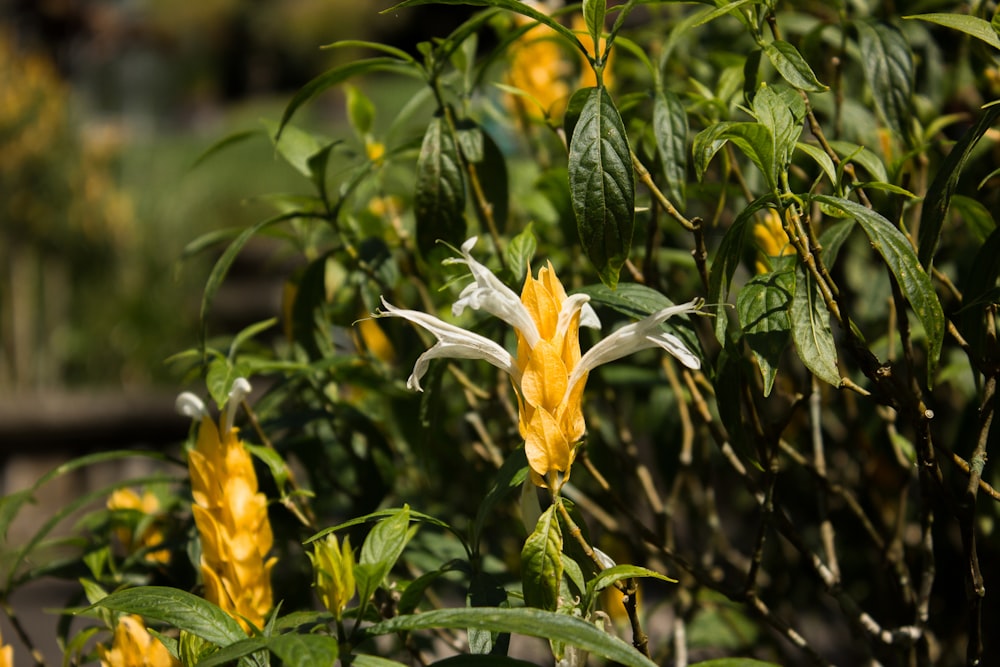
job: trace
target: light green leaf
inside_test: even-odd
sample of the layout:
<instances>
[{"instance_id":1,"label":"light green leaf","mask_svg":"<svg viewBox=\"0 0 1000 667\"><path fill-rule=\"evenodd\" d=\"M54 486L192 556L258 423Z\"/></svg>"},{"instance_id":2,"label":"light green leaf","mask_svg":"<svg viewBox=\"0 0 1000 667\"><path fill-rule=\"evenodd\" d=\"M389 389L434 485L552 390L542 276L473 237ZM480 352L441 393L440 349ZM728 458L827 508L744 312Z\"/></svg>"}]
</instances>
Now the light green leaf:
<instances>
[{"instance_id":1,"label":"light green leaf","mask_svg":"<svg viewBox=\"0 0 1000 667\"><path fill-rule=\"evenodd\" d=\"M780 178L780 174L786 170L796 143L802 132L801 120L797 121L785 100L771 86L765 86L760 88L754 96L752 104L752 111L757 120L769 130L773 139L772 148L772 155L769 161L774 165L776 181Z\"/></svg>"},{"instance_id":2,"label":"light green leaf","mask_svg":"<svg viewBox=\"0 0 1000 667\"><path fill-rule=\"evenodd\" d=\"M271 638L267 646L282 662L287 667L313 667L333 665L339 654L339 646L337 640L333 637L317 634L286 634Z\"/></svg>"},{"instance_id":3,"label":"light green leaf","mask_svg":"<svg viewBox=\"0 0 1000 667\"><path fill-rule=\"evenodd\" d=\"M507 260L515 285L523 282L527 273L530 269L530 264L537 247L537 241L533 232L533 223L529 222L525 227L523 231L512 239L506 249Z\"/></svg>"},{"instance_id":4,"label":"light green leaf","mask_svg":"<svg viewBox=\"0 0 1000 667\"><path fill-rule=\"evenodd\" d=\"M603 282L613 288L617 285L620 270L630 251L634 226L634 176L629 145L623 123L611 98L605 89L591 89L572 134L569 155L569 179L573 208L583 249L597 270Z\"/></svg>"},{"instance_id":5,"label":"light green leaf","mask_svg":"<svg viewBox=\"0 0 1000 667\"><path fill-rule=\"evenodd\" d=\"M563 570L562 555L562 536L555 505L550 505L548 509L541 515L532 534L527 539L521 551L521 573L525 603L528 606L551 611L556 609Z\"/></svg>"},{"instance_id":6,"label":"light green leaf","mask_svg":"<svg viewBox=\"0 0 1000 667\"><path fill-rule=\"evenodd\" d=\"M463 172L457 146L445 119L436 115L430 122L425 133L417 163L417 176L414 203L417 243L422 254L427 259L434 250L439 239L458 247L466 238L466 224L464 213L466 199Z\"/></svg>"},{"instance_id":7,"label":"light green leaf","mask_svg":"<svg viewBox=\"0 0 1000 667\"><path fill-rule=\"evenodd\" d=\"M608 634L582 619L568 615L530 608L456 608L429 611L414 615L398 617L364 628L366 636L375 636L399 632L445 628L461 629L468 628L478 628L491 631L508 632L547 639L579 647L593 655L617 662L628 667L656 667L654 663L621 640Z\"/></svg>"},{"instance_id":8,"label":"light green leaf","mask_svg":"<svg viewBox=\"0 0 1000 667\"><path fill-rule=\"evenodd\" d=\"M995 219L983 203L976 199L962 195L953 195L949 207L960 216L965 224L979 243L983 243L996 227Z\"/></svg>"},{"instance_id":9,"label":"light green leaf","mask_svg":"<svg viewBox=\"0 0 1000 667\"><path fill-rule=\"evenodd\" d=\"M835 387L839 387L841 379L837 364L837 353L834 339L830 326L830 314L811 273L806 272L801 263L796 266L796 276L794 296L789 307L792 339L797 349L800 360L814 375Z\"/></svg>"},{"instance_id":10,"label":"light green leaf","mask_svg":"<svg viewBox=\"0 0 1000 667\"><path fill-rule=\"evenodd\" d=\"M604 31L605 16L607 9L607 0L583 0L582 12L589 32L594 44L598 44L601 35Z\"/></svg>"},{"instance_id":11,"label":"light green leaf","mask_svg":"<svg viewBox=\"0 0 1000 667\"><path fill-rule=\"evenodd\" d=\"M362 654L353 654L351 661L352 667L409 667L408 665L382 657Z\"/></svg>"},{"instance_id":12,"label":"light green leaf","mask_svg":"<svg viewBox=\"0 0 1000 667\"><path fill-rule=\"evenodd\" d=\"M763 45L764 52L776 70L788 83L796 88L809 92L822 92L829 90L827 86L819 82L814 72L795 46L790 43L780 40L776 40Z\"/></svg>"},{"instance_id":13,"label":"light green leaf","mask_svg":"<svg viewBox=\"0 0 1000 667\"><path fill-rule=\"evenodd\" d=\"M358 576L358 586L359 598L363 604L382 583L400 556L409 538L410 512L407 504L401 510L376 524L366 538L361 548L358 564L365 567L365 582L360 581L362 576ZM366 585L362 592L362 583Z\"/></svg>"},{"instance_id":14,"label":"light green leaf","mask_svg":"<svg viewBox=\"0 0 1000 667\"><path fill-rule=\"evenodd\" d=\"M795 147L809 156L819 165L832 184L837 184L837 174L836 167L831 157L823 150L816 146L802 142L796 142Z\"/></svg>"},{"instance_id":15,"label":"light green leaf","mask_svg":"<svg viewBox=\"0 0 1000 667\"><path fill-rule=\"evenodd\" d=\"M779 165L775 160L775 140L769 128L758 122L722 122L711 126L696 135L693 148L696 164L696 170L700 179L713 155L724 146L727 141L731 142L753 162L763 174L769 191L775 193L777 189Z\"/></svg>"},{"instance_id":16,"label":"light green leaf","mask_svg":"<svg viewBox=\"0 0 1000 667\"><path fill-rule=\"evenodd\" d=\"M587 589L588 595L601 591L613 585L619 581L632 578L653 578L672 583L677 583L677 580L650 569L634 565L622 564L603 570L587 583Z\"/></svg>"},{"instance_id":17,"label":"light green leaf","mask_svg":"<svg viewBox=\"0 0 1000 667\"><path fill-rule=\"evenodd\" d=\"M944 336L945 322L943 311L929 276L920 264L909 242L900 230L878 213L850 200L817 194L814 199L822 204L838 209L855 218L867 234L872 245L880 254L895 277L905 297L924 326L927 339L928 375L928 386L933 386L934 374L939 358Z\"/></svg>"},{"instance_id":18,"label":"light green leaf","mask_svg":"<svg viewBox=\"0 0 1000 667\"><path fill-rule=\"evenodd\" d=\"M158 586L146 586L120 590L109 595L94 605L116 611L141 615L147 619L165 623L223 647L247 638L246 634L234 618L217 606L195 595L175 588Z\"/></svg>"},{"instance_id":19,"label":"light green leaf","mask_svg":"<svg viewBox=\"0 0 1000 667\"><path fill-rule=\"evenodd\" d=\"M654 99L653 118L653 130L661 166L665 180L667 193L677 207L683 208L686 200L685 188L687 177L687 139L689 127L686 111L679 97L670 90L658 91Z\"/></svg>"},{"instance_id":20,"label":"light green leaf","mask_svg":"<svg viewBox=\"0 0 1000 667\"><path fill-rule=\"evenodd\" d=\"M364 138L370 134L373 127L375 115L375 107L371 99L355 86L346 84L346 105L349 122L359 138Z\"/></svg>"},{"instance_id":21,"label":"light green leaf","mask_svg":"<svg viewBox=\"0 0 1000 667\"><path fill-rule=\"evenodd\" d=\"M865 169L874 179L883 182L889 182L889 177L885 165L879 156L869 149L853 143L839 140L830 140L830 145L844 161L853 162Z\"/></svg>"},{"instance_id":22,"label":"light green leaf","mask_svg":"<svg viewBox=\"0 0 1000 667\"><path fill-rule=\"evenodd\" d=\"M862 57L862 66L877 108L890 127L910 145L913 138L911 119L914 115L913 104L914 72L915 67L910 46L900 31L891 25L873 22L859 21L856 25Z\"/></svg>"},{"instance_id":23,"label":"light green leaf","mask_svg":"<svg viewBox=\"0 0 1000 667\"><path fill-rule=\"evenodd\" d=\"M217 141L198 156L191 166L191 169L198 167L210 158L224 149L258 135L264 134L259 130L245 130L230 134Z\"/></svg>"},{"instance_id":24,"label":"light green leaf","mask_svg":"<svg viewBox=\"0 0 1000 667\"><path fill-rule=\"evenodd\" d=\"M794 288L794 274L788 270L755 276L738 292L736 305L737 312L745 338L758 363L763 379L763 394L766 398L772 389L781 355L789 340L790 328L788 310Z\"/></svg>"},{"instance_id":25,"label":"light green leaf","mask_svg":"<svg viewBox=\"0 0 1000 667\"><path fill-rule=\"evenodd\" d=\"M1000 35L991 23L983 19L968 14L948 13L928 13L926 14L904 16L903 19L918 19L961 31L986 43L995 48L1000 50Z\"/></svg>"}]
</instances>

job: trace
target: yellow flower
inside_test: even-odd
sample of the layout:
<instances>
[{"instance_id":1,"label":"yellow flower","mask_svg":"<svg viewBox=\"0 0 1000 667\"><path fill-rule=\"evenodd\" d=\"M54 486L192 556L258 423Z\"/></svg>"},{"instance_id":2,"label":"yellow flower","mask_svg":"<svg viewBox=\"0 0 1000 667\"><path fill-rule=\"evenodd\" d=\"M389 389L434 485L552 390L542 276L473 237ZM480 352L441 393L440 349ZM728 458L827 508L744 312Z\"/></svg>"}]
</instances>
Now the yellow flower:
<instances>
[{"instance_id":1,"label":"yellow flower","mask_svg":"<svg viewBox=\"0 0 1000 667\"><path fill-rule=\"evenodd\" d=\"M131 488L121 488L112 493L107 502L107 509L112 510L133 510L145 515L138 527L130 522L117 528L116 534L128 553L141 549L148 549L143 556L144 560L165 564L170 562L170 551L166 549L153 550L152 547L165 544L165 538L162 528L158 525L155 518L160 509L159 499L152 492L146 491L141 498Z\"/></svg>"},{"instance_id":2,"label":"yellow flower","mask_svg":"<svg viewBox=\"0 0 1000 667\"><path fill-rule=\"evenodd\" d=\"M522 34L511 48L506 83L530 95L538 104L522 105L519 97L512 97L511 102L521 107L528 116L539 119L547 116L557 118L564 112L566 103L574 90L574 77L578 77L576 88L597 86L596 76L586 57L580 52L578 62L575 66L569 51L569 46L561 42L562 38L552 29L544 25L539 25ZM514 20L517 26L522 27L531 23L532 19L517 13ZM582 16L577 15L573 20L573 30L586 31ZM582 41L589 54L593 56L593 41L588 37L583 37ZM550 12L552 8L544 4L528 3L541 11ZM606 65L604 81L607 85L611 81ZM605 44L602 38L601 47Z\"/></svg>"},{"instance_id":3,"label":"yellow flower","mask_svg":"<svg viewBox=\"0 0 1000 667\"><path fill-rule=\"evenodd\" d=\"M475 281L465 288L451 309L458 317L466 307L490 313L516 328L518 345L516 357L494 341L419 311L400 309L383 300L384 310L374 317L401 317L426 329L439 341L418 358L406 386L421 392L420 381L433 358L483 359L509 374L519 401L519 430L525 441L525 451L534 483L557 490L568 479L578 444L586 431L581 405L586 379L593 368L644 349L660 347L689 368L700 368L700 361L677 337L663 331L659 326L671 316L696 310L700 301L664 308L637 322L626 325L597 343L581 357L579 326L601 327L584 294L567 295L550 262L539 271L537 279L528 274L520 298L470 254L476 240L475 236L462 244L462 257L444 261L468 265Z\"/></svg>"},{"instance_id":4,"label":"yellow flower","mask_svg":"<svg viewBox=\"0 0 1000 667\"><path fill-rule=\"evenodd\" d=\"M180 662L174 658L159 640L150 635L143 623L142 618L136 615L123 615L118 620L114 633L111 649L98 645L97 649L103 667L180 667Z\"/></svg>"},{"instance_id":5,"label":"yellow flower","mask_svg":"<svg viewBox=\"0 0 1000 667\"><path fill-rule=\"evenodd\" d=\"M766 273L771 270L771 258L793 255L797 252L789 239L783 227L779 212L770 208L763 219L755 224L753 231L754 239L759 250L759 256L756 262L756 270L758 274Z\"/></svg>"},{"instance_id":6,"label":"yellow flower","mask_svg":"<svg viewBox=\"0 0 1000 667\"><path fill-rule=\"evenodd\" d=\"M232 424L236 408L251 388L245 379L238 377L229 396L224 417L218 426L207 415L198 398L185 392L178 400L178 407L183 414L201 417L196 445L188 454L189 466L194 504L192 510L201 538L202 553L200 566L205 586L205 597L229 613L248 630L250 624L260 629L273 603L270 573L277 558L266 558L273 544L273 536L267 513L267 499L258 489L258 484L251 457Z\"/></svg>"},{"instance_id":7,"label":"yellow flower","mask_svg":"<svg viewBox=\"0 0 1000 667\"><path fill-rule=\"evenodd\" d=\"M325 607L339 620L350 599L354 597L356 588L354 572L355 561L349 538L345 538L342 548L338 543L336 536L331 533L324 539L315 543L313 553L308 554L313 565L315 586Z\"/></svg>"},{"instance_id":8,"label":"yellow flower","mask_svg":"<svg viewBox=\"0 0 1000 667\"><path fill-rule=\"evenodd\" d=\"M4 645L3 642L2 635L0 635L0 667L13 667L13 647L10 645Z\"/></svg>"}]
</instances>

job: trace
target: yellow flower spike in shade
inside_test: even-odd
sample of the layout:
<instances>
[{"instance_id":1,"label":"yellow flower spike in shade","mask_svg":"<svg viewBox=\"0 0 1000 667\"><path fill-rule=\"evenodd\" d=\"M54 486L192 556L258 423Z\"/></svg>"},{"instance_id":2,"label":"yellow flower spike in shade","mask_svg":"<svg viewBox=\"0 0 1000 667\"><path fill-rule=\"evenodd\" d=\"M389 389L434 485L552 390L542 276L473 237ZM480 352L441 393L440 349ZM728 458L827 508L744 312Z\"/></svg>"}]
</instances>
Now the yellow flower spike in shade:
<instances>
[{"instance_id":1,"label":"yellow flower spike in shade","mask_svg":"<svg viewBox=\"0 0 1000 667\"><path fill-rule=\"evenodd\" d=\"M782 225L780 214L776 209L768 209L763 219L755 224L753 230L754 239L759 251L759 255L755 267L758 274L766 273L771 270L771 258L793 255L797 252L789 239Z\"/></svg>"},{"instance_id":2,"label":"yellow flower spike in shade","mask_svg":"<svg viewBox=\"0 0 1000 667\"><path fill-rule=\"evenodd\" d=\"M155 550L151 548L165 543L165 537L162 529L154 518L150 524L144 518L139 527L132 525L121 525L116 531L119 540L129 553L142 549L147 549L142 559L150 562L168 564L170 560L170 551L166 549ZM141 498L133 489L123 488L113 492L107 502L107 509L112 510L133 510L149 517L154 517L160 512L160 503L156 495L147 490Z\"/></svg>"},{"instance_id":3,"label":"yellow flower spike in shade","mask_svg":"<svg viewBox=\"0 0 1000 667\"><path fill-rule=\"evenodd\" d=\"M598 318L588 303L589 297L581 294L567 295L550 263L538 271L537 277L527 275L520 298L470 253L477 240L474 236L463 244L460 257L444 261L465 264L472 274L474 281L463 289L451 310L456 317L467 308L488 312L515 328L517 336L516 357L495 341L419 311L400 309L383 300L383 310L374 317L399 317L425 328L437 338L437 343L418 358L406 386L421 392L420 381L433 358L482 359L509 374L519 403L519 427L534 483L557 490L568 479L578 444L586 431L581 402L589 372L596 367L644 349L660 347L691 369L700 368L700 360L677 337L662 330L660 325L673 315L696 311L702 303L698 300L662 309L641 320L620 328L580 355L579 326L601 328Z\"/></svg>"},{"instance_id":4,"label":"yellow flower spike in shade","mask_svg":"<svg viewBox=\"0 0 1000 667\"><path fill-rule=\"evenodd\" d=\"M110 649L99 644L97 648L102 667L180 667L181 663L172 656L164 645L149 633L140 617L136 615L124 615L119 618L114 631L113 641Z\"/></svg>"},{"instance_id":5,"label":"yellow flower spike in shade","mask_svg":"<svg viewBox=\"0 0 1000 667\"><path fill-rule=\"evenodd\" d=\"M251 389L246 379L238 378L233 385L222 420L218 425L209 417L199 399L187 392L178 398L177 407L182 414L200 419L196 445L188 454L193 500L192 512L201 538L202 553L200 566L205 588L205 597L229 613L247 630L250 624L260 629L273 605L270 573L277 559L267 557L273 543L273 536L267 513L267 499L258 489L258 483L250 454L239 438L233 424L236 409Z\"/></svg>"}]
</instances>

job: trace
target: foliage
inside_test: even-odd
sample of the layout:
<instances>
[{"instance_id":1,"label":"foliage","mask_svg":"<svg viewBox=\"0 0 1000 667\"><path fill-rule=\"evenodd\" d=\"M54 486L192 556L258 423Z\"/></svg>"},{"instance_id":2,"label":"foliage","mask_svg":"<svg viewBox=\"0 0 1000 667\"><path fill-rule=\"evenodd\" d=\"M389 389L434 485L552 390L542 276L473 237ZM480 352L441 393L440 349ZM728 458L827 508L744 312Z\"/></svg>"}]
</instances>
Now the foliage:
<instances>
[{"instance_id":1,"label":"foliage","mask_svg":"<svg viewBox=\"0 0 1000 667\"><path fill-rule=\"evenodd\" d=\"M69 545L46 539L56 522L134 481L121 481L65 508L26 545L4 550L2 596L45 574L81 578L88 603L66 611L96 619L104 630L64 630L68 662L95 660L94 637L136 613L184 665L447 664L515 665L533 662L703 665L987 663L1000 649L987 629L999 610L983 583L997 575L997 470L987 465L1000 364L997 342L996 183L998 20L982 2L897 17L889 5L739 0L704 4L590 0L563 8L508 0L405 0L391 12L429 4L472 7L463 24L412 52L358 40L330 45L370 52L320 74L293 95L281 118L219 141L206 156L257 136L301 176L302 190L268 194L274 214L227 236L214 232L191 243L193 251L226 244L204 286L201 341L173 358L233 420L233 390L248 376L262 390L247 413L234 449L254 454L273 529L274 607L260 623L205 600L198 576L206 543L256 548L272 538L198 533L187 476L151 479L160 501L89 511ZM234 260L260 236L301 258L287 281L283 311L232 336L217 336L209 318ZM334 89L343 91L351 133L334 137L298 124L302 107ZM89 464L93 457L72 464L0 504L0 532L50 478ZM404 84L414 94L389 105L367 91ZM70 556L43 558L56 545Z\"/></svg>"}]
</instances>

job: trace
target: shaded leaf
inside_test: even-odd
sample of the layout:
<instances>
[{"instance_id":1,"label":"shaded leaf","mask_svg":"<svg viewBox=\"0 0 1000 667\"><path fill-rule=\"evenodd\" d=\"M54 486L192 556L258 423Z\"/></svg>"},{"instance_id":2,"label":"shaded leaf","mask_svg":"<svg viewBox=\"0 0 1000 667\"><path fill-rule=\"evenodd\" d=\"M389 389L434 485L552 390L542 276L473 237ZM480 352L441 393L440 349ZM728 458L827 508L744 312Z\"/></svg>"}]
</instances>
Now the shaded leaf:
<instances>
[{"instance_id":1,"label":"shaded leaf","mask_svg":"<svg viewBox=\"0 0 1000 667\"><path fill-rule=\"evenodd\" d=\"M606 89L591 89L572 136L569 154L569 180L573 206L580 238L584 251L597 270L603 282L613 288L617 285L619 272L630 251L634 226L634 176L629 145L621 118Z\"/></svg>"},{"instance_id":2,"label":"shaded leaf","mask_svg":"<svg viewBox=\"0 0 1000 667\"><path fill-rule=\"evenodd\" d=\"M897 281L905 297L924 327L927 339L928 373L928 386L933 386L933 380L943 341L945 326L944 314L930 278L919 262L909 242L900 230L877 212L849 200L823 195L817 195L813 198L822 204L838 209L855 218L868 236L872 245L880 254Z\"/></svg>"},{"instance_id":3,"label":"shaded leaf","mask_svg":"<svg viewBox=\"0 0 1000 667\"><path fill-rule=\"evenodd\" d=\"M790 333L788 310L794 288L794 276L789 270L755 276L738 292L736 306L744 337L758 363L763 380L763 394L766 398L771 392L781 354L787 345Z\"/></svg>"},{"instance_id":4,"label":"shaded leaf","mask_svg":"<svg viewBox=\"0 0 1000 667\"><path fill-rule=\"evenodd\" d=\"M903 19L918 19L961 31L988 44L996 49L1000 49L1000 35L990 22L972 15L955 13L929 13L925 14L904 16Z\"/></svg>"},{"instance_id":5,"label":"shaded leaf","mask_svg":"<svg viewBox=\"0 0 1000 667\"><path fill-rule=\"evenodd\" d=\"M561 642L581 648L593 655L618 662L629 667L656 667L654 663L621 640L610 635L584 620L573 616L531 608L455 608L430 611L414 615L398 617L364 628L366 636L375 636L399 632L443 628L461 629L474 627L492 631L509 632Z\"/></svg>"},{"instance_id":6,"label":"shaded leaf","mask_svg":"<svg viewBox=\"0 0 1000 667\"><path fill-rule=\"evenodd\" d=\"M653 130L661 166L665 180L667 193L677 207L683 208L686 201L685 187L687 178L687 139L689 128L686 111L679 97L670 90L658 91L654 99L653 118Z\"/></svg>"},{"instance_id":7,"label":"shaded leaf","mask_svg":"<svg viewBox=\"0 0 1000 667\"><path fill-rule=\"evenodd\" d=\"M856 24L862 58L862 66L878 110L890 127L910 145L913 139L911 119L914 115L913 104L914 68L913 56L909 45L902 33L893 26L883 23L860 21Z\"/></svg>"},{"instance_id":8,"label":"shaded leaf","mask_svg":"<svg viewBox=\"0 0 1000 667\"><path fill-rule=\"evenodd\" d=\"M556 514L556 505L550 505L548 509L541 515L532 534L527 539L521 551L521 573L525 603L528 606L551 611L556 609L563 570L562 555L562 534Z\"/></svg>"},{"instance_id":9,"label":"shaded leaf","mask_svg":"<svg viewBox=\"0 0 1000 667\"><path fill-rule=\"evenodd\" d=\"M425 133L417 163L417 177L414 204L417 244L425 258L429 258L439 239L458 247L466 239L465 202L465 186L458 149L444 118L436 115L430 122Z\"/></svg>"},{"instance_id":10,"label":"shaded leaf","mask_svg":"<svg viewBox=\"0 0 1000 667\"><path fill-rule=\"evenodd\" d=\"M841 379L837 364L837 355L835 343L830 324L830 313L820 293L812 274L804 269L800 262L796 269L796 277L794 294L789 310L792 337L800 358L805 366L817 377L834 386L839 387Z\"/></svg>"}]
</instances>

